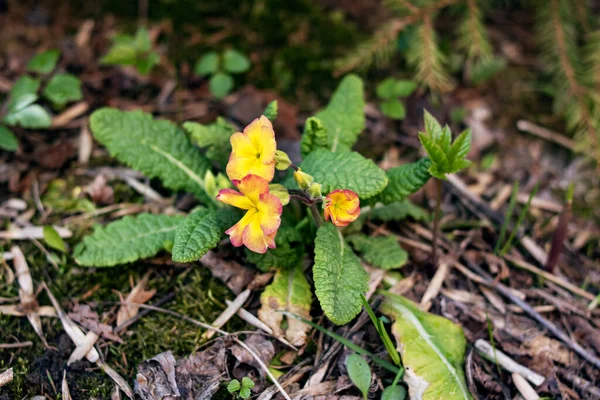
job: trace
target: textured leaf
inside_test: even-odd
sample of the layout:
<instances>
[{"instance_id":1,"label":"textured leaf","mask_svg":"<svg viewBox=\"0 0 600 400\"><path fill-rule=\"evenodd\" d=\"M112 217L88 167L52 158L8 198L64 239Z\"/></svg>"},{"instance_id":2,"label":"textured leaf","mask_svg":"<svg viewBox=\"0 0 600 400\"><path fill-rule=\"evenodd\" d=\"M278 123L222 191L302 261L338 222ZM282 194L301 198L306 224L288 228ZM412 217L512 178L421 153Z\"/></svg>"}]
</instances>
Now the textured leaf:
<instances>
[{"instance_id":1,"label":"textured leaf","mask_svg":"<svg viewBox=\"0 0 600 400\"><path fill-rule=\"evenodd\" d=\"M237 222L239 214L230 208L217 209L219 210L207 209L203 209L190 214L178 227L174 239L174 245L172 251L172 259L176 262L191 262L199 260L206 252L216 247L222 236L225 230Z\"/></svg>"},{"instance_id":2,"label":"textured leaf","mask_svg":"<svg viewBox=\"0 0 600 400\"><path fill-rule=\"evenodd\" d=\"M69 74L55 74L48 83L43 92L44 96L53 103L54 106L59 107L63 107L69 102L81 100L83 96L81 88L81 81L76 76Z\"/></svg>"},{"instance_id":3,"label":"textured leaf","mask_svg":"<svg viewBox=\"0 0 600 400\"><path fill-rule=\"evenodd\" d=\"M8 151L17 151L19 144L18 140L11 130L1 125L0 126L0 149Z\"/></svg>"},{"instance_id":4,"label":"textured leaf","mask_svg":"<svg viewBox=\"0 0 600 400\"><path fill-rule=\"evenodd\" d=\"M352 353L347 357L346 362L347 371L349 376L351 380L357 387L361 392L363 396L363 399L367 400L371 381L371 371L369 366L365 359L361 356L355 353Z\"/></svg>"},{"instance_id":5,"label":"textured leaf","mask_svg":"<svg viewBox=\"0 0 600 400\"><path fill-rule=\"evenodd\" d=\"M403 201L395 202L385 205L374 207L369 217L374 220L378 220L386 222L391 221L401 221L409 217L410 217L418 221L424 221L429 220L429 215L425 210L420 207L415 205L407 199Z\"/></svg>"},{"instance_id":6,"label":"textured leaf","mask_svg":"<svg viewBox=\"0 0 600 400\"><path fill-rule=\"evenodd\" d=\"M306 120L303 133L300 144L301 154L303 158L306 158L309 154L317 149L329 149L327 131L320 119L316 117L311 117Z\"/></svg>"},{"instance_id":7,"label":"textured leaf","mask_svg":"<svg viewBox=\"0 0 600 400\"><path fill-rule=\"evenodd\" d=\"M205 125L194 122L184 122L183 127L188 133L194 143L205 150L206 157L224 166L229 158L229 153L231 152L230 137L235 131L235 127L219 116L215 123Z\"/></svg>"},{"instance_id":8,"label":"textured leaf","mask_svg":"<svg viewBox=\"0 0 600 400\"><path fill-rule=\"evenodd\" d=\"M427 183L430 177L429 168L432 162L428 159L424 158L412 163L410 163L389 169L386 173L388 178L388 184L383 191L374 198L374 201L379 201L385 204L404 200L409 196L416 192Z\"/></svg>"},{"instance_id":9,"label":"textured leaf","mask_svg":"<svg viewBox=\"0 0 600 400\"><path fill-rule=\"evenodd\" d=\"M311 289L304 274L301 263L297 263L294 267L281 269L277 271L271 284L266 287L260 297L261 303L261 307L258 312L258 317L268 326L273 330L275 336L280 337L284 336L292 344L299 347L305 345L307 332L310 330L310 326L295 318L289 318L283 326L284 314L279 311L284 310L308 320L311 320L310 311L312 302Z\"/></svg>"},{"instance_id":10,"label":"textured leaf","mask_svg":"<svg viewBox=\"0 0 600 400\"><path fill-rule=\"evenodd\" d=\"M268 271L273 269L286 268L290 268L296 265L302 258L304 254L304 246L302 242L302 238L295 228L288 226L281 226L279 229L275 238L276 248L267 250L264 254L257 253L246 249L246 257L248 262L256 265L262 271Z\"/></svg>"},{"instance_id":11,"label":"textured leaf","mask_svg":"<svg viewBox=\"0 0 600 400\"><path fill-rule=\"evenodd\" d=\"M337 325L345 324L352 320L361 310L361 304L360 295L367 291L369 277L357 257L349 247L340 233L333 224L327 223L319 228L315 242L315 262L313 268L313 276L316 295L326 316Z\"/></svg>"},{"instance_id":12,"label":"textured leaf","mask_svg":"<svg viewBox=\"0 0 600 400\"><path fill-rule=\"evenodd\" d=\"M385 172L381 169L372 161L355 152L346 152L334 153L323 150L317 150L313 152L301 163L300 168L305 172L312 175L315 181L323 185L322 189L323 193L328 193L335 189L349 189L357 193L361 199L371 198L380 192L386 187L388 180Z\"/></svg>"},{"instance_id":13,"label":"textured leaf","mask_svg":"<svg viewBox=\"0 0 600 400\"><path fill-rule=\"evenodd\" d=\"M77 245L74 252L74 257L77 263L85 266L106 267L133 262L137 260L154 256L169 242L174 240L177 227L185 218L180 216L154 215L145 213L134 217L128 216L102 227L97 227L93 234L85 237L82 242Z\"/></svg>"},{"instance_id":14,"label":"textured leaf","mask_svg":"<svg viewBox=\"0 0 600 400\"><path fill-rule=\"evenodd\" d=\"M227 387L228 392L232 394L240 390L241 387L240 382L236 379L234 379L230 381Z\"/></svg>"},{"instance_id":15,"label":"textured leaf","mask_svg":"<svg viewBox=\"0 0 600 400\"><path fill-rule=\"evenodd\" d=\"M231 92L234 84L233 79L229 74L218 72L211 77L209 83L209 88L211 92L216 98L221 99Z\"/></svg>"},{"instance_id":16,"label":"textured leaf","mask_svg":"<svg viewBox=\"0 0 600 400\"><path fill-rule=\"evenodd\" d=\"M214 204L214 200L205 193L203 177L210 166L208 162L191 143L183 131L171 122L164 120L154 120L151 115L140 111L123 112L115 109L105 108L94 112L91 117L91 128L95 138L107 147L113 156L135 169L139 170L151 178L160 178L165 186L174 190L180 190L193 193L209 204Z\"/></svg>"},{"instance_id":17,"label":"textured leaf","mask_svg":"<svg viewBox=\"0 0 600 400\"><path fill-rule=\"evenodd\" d=\"M245 55L238 51L233 49L227 49L223 54L223 67L225 71L235 74L240 73L246 72L250 67L250 61Z\"/></svg>"},{"instance_id":18,"label":"textured leaf","mask_svg":"<svg viewBox=\"0 0 600 400\"><path fill-rule=\"evenodd\" d=\"M333 152L340 151L349 151L358 139L359 134L363 131L365 127L363 82L357 75L348 75L342 81L334 93L329 103L325 109L317 113L315 116L320 119L327 131L329 146Z\"/></svg>"},{"instance_id":19,"label":"textured leaf","mask_svg":"<svg viewBox=\"0 0 600 400\"><path fill-rule=\"evenodd\" d=\"M400 246L395 238L391 236L381 237L369 237L365 235L352 235L347 239L353 246L355 250L362 254L363 258L370 264L375 267L388 270L402 267L408 260L408 253Z\"/></svg>"},{"instance_id":20,"label":"textured leaf","mask_svg":"<svg viewBox=\"0 0 600 400\"><path fill-rule=\"evenodd\" d=\"M441 138L442 134L442 128L438 121L426 110L424 110L424 116L425 132L435 143Z\"/></svg>"},{"instance_id":21,"label":"textured leaf","mask_svg":"<svg viewBox=\"0 0 600 400\"><path fill-rule=\"evenodd\" d=\"M57 63L60 56L59 50L53 49L40 53L36 55L28 62L27 66L27 70L31 72L36 72L42 74L47 74L53 71Z\"/></svg>"},{"instance_id":22,"label":"textured leaf","mask_svg":"<svg viewBox=\"0 0 600 400\"><path fill-rule=\"evenodd\" d=\"M276 100L272 100L267 106L263 112L263 116L264 114L272 123L276 120L278 113L278 101Z\"/></svg>"},{"instance_id":23,"label":"textured leaf","mask_svg":"<svg viewBox=\"0 0 600 400\"><path fill-rule=\"evenodd\" d=\"M212 52L207 53L200 58L195 65L194 70L195 74L200 76L204 76L214 74L218 70L219 66L219 56L217 52L212 51Z\"/></svg>"},{"instance_id":24,"label":"textured leaf","mask_svg":"<svg viewBox=\"0 0 600 400\"><path fill-rule=\"evenodd\" d=\"M401 120L405 118L406 111L403 103L397 99L391 99L381 103L381 112L386 116L393 119Z\"/></svg>"},{"instance_id":25,"label":"textured leaf","mask_svg":"<svg viewBox=\"0 0 600 400\"><path fill-rule=\"evenodd\" d=\"M426 400L470 400L471 396L466 384L463 369L463 361L465 352L466 342L462 328L450 321L442 317L421 311L415 304L403 297L387 293L382 311L395 320L392 331L396 338L406 372L404 379L409 387L410 398Z\"/></svg>"},{"instance_id":26,"label":"textured leaf","mask_svg":"<svg viewBox=\"0 0 600 400\"><path fill-rule=\"evenodd\" d=\"M24 128L36 129L41 128L49 128L52 124L52 118L44 108L37 104L33 104L19 110L10 113L5 116L4 121L9 125L18 125Z\"/></svg>"}]
</instances>

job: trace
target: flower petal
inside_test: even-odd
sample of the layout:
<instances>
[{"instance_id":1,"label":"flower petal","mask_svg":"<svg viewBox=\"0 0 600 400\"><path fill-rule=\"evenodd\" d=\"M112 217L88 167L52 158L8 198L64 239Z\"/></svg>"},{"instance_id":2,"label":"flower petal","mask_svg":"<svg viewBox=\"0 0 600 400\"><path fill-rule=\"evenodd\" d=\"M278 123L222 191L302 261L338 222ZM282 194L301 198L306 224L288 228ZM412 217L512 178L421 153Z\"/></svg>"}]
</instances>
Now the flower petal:
<instances>
[{"instance_id":1,"label":"flower petal","mask_svg":"<svg viewBox=\"0 0 600 400\"><path fill-rule=\"evenodd\" d=\"M249 249L254 252L262 254L266 252L269 247L274 246L274 242L271 237L267 236L263 231L261 227L259 218L253 218L250 224L245 227L242 236L244 245Z\"/></svg>"},{"instance_id":2,"label":"flower petal","mask_svg":"<svg viewBox=\"0 0 600 400\"><path fill-rule=\"evenodd\" d=\"M247 197L256 205L259 203L260 195L266 193L268 193L269 189L268 185L269 185L268 181L257 175L251 174L246 176L240 181L236 185L240 192Z\"/></svg>"},{"instance_id":3,"label":"flower petal","mask_svg":"<svg viewBox=\"0 0 600 400\"><path fill-rule=\"evenodd\" d=\"M263 164L269 165L274 159L276 147L275 135L271 121L263 115L262 117L256 119L244 129L244 132L248 137L252 143L254 148L261 154L261 160Z\"/></svg>"},{"instance_id":4,"label":"flower petal","mask_svg":"<svg viewBox=\"0 0 600 400\"><path fill-rule=\"evenodd\" d=\"M241 132L237 132L230 136L230 141L232 149L231 153L233 157L240 157L249 158L253 157L256 158L257 150L247 134Z\"/></svg>"},{"instance_id":5,"label":"flower petal","mask_svg":"<svg viewBox=\"0 0 600 400\"><path fill-rule=\"evenodd\" d=\"M245 196L239 192L233 189L221 189L219 193L216 198L223 203L231 205L235 207L247 210L256 206Z\"/></svg>"},{"instance_id":6,"label":"flower petal","mask_svg":"<svg viewBox=\"0 0 600 400\"><path fill-rule=\"evenodd\" d=\"M281 223L282 205L281 200L276 196L270 193L260 194L260 200L258 204L258 210L260 217L260 224L261 228L266 235L272 234L277 231Z\"/></svg>"},{"instance_id":7,"label":"flower petal","mask_svg":"<svg viewBox=\"0 0 600 400\"><path fill-rule=\"evenodd\" d=\"M244 229L255 219L257 219L257 212L254 210L249 210L239 222L227 230L225 233L229 235L231 242L235 247L239 247L244 244L243 235Z\"/></svg>"}]
</instances>

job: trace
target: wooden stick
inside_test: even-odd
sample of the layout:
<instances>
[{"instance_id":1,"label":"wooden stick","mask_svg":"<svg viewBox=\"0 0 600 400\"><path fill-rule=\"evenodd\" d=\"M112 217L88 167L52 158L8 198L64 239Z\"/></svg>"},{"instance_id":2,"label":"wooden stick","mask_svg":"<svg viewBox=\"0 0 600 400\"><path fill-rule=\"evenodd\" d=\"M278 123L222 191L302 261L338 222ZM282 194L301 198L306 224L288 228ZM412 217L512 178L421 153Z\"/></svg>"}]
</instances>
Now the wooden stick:
<instances>
[{"instance_id":1,"label":"wooden stick","mask_svg":"<svg viewBox=\"0 0 600 400\"><path fill-rule=\"evenodd\" d=\"M510 372L519 374L532 383L537 386L541 385L545 381L544 377L516 362L499 350L492 347L490 343L482 339L478 339L475 343L475 348L487 359L493 362L497 362L500 366Z\"/></svg>"}]
</instances>

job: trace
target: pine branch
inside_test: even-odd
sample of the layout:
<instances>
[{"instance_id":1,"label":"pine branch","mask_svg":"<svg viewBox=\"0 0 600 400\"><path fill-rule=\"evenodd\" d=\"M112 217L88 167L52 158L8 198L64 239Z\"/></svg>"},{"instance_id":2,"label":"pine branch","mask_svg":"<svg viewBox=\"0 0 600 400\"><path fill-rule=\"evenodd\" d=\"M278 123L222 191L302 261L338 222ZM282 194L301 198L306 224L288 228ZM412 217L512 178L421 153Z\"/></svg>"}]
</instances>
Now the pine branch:
<instances>
[{"instance_id":1,"label":"pine branch","mask_svg":"<svg viewBox=\"0 0 600 400\"><path fill-rule=\"evenodd\" d=\"M592 84L599 93L600 91L600 28L588 34L586 38L586 44L584 50L585 54L584 59L590 78Z\"/></svg>"},{"instance_id":2,"label":"pine branch","mask_svg":"<svg viewBox=\"0 0 600 400\"><path fill-rule=\"evenodd\" d=\"M437 92L446 92L451 90L454 84L451 77L446 73L446 57L438 47L437 38L430 15L426 15L418 29L417 33L407 52L407 62L416 69L416 80L423 83L423 85Z\"/></svg>"},{"instance_id":3,"label":"pine branch","mask_svg":"<svg viewBox=\"0 0 600 400\"><path fill-rule=\"evenodd\" d=\"M538 35L542 51L542 55L546 68L552 75L557 92L555 96L555 109L564 114L567 128L574 132L581 149L589 154L593 154L597 161L600 162L600 138L598 134L598 119L596 114L600 114L598 106L594 104L594 99L584 81L583 66L580 59L578 44L577 23L571 3L567 0L551 0L547 3L542 1L538 5Z\"/></svg>"},{"instance_id":4,"label":"pine branch","mask_svg":"<svg viewBox=\"0 0 600 400\"><path fill-rule=\"evenodd\" d=\"M591 29L590 22L590 16L593 15L590 10L589 1L587 0L572 0L574 9L575 9L576 17L580 26L584 33L588 33Z\"/></svg>"},{"instance_id":5,"label":"pine branch","mask_svg":"<svg viewBox=\"0 0 600 400\"><path fill-rule=\"evenodd\" d=\"M483 23L482 15L482 11L476 0L466 0L466 6L465 15L460 23L457 31L458 35L458 48L467 53L467 58L471 61L478 61L482 62L491 59L492 55L492 47L489 41L488 34Z\"/></svg>"},{"instance_id":6,"label":"pine branch","mask_svg":"<svg viewBox=\"0 0 600 400\"><path fill-rule=\"evenodd\" d=\"M394 10L402 18L395 18L391 20L374 33L372 37L352 51L346 56L340 59L335 62L336 69L334 75L338 76L355 69L368 68L374 61L384 65L389 59L394 49L398 35L408 26L421 21L426 17L445 7L454 4L460 0L438 0L427 6L420 8L404 0L389 0L387 3L390 8Z\"/></svg>"}]
</instances>

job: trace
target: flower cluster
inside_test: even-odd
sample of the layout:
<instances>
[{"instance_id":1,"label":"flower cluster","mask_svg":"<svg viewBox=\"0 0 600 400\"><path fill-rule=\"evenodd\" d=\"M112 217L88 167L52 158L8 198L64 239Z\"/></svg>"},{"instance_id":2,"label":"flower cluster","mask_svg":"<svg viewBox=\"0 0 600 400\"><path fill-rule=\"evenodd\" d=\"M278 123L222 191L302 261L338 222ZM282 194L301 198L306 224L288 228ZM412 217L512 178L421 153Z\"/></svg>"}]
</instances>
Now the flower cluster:
<instances>
[{"instance_id":1,"label":"flower cluster","mask_svg":"<svg viewBox=\"0 0 600 400\"><path fill-rule=\"evenodd\" d=\"M301 199L313 208L316 202L323 202L325 219L337 226L346 226L357 218L361 212L358 195L350 190L334 190L326 196L322 196L320 183L314 182L314 178L292 164L286 153L277 150L273 127L268 118L262 116L256 119L241 132L234 133L230 139L232 149L226 169L227 175L237 189L220 189L217 200L246 211L244 217L226 232L230 237L232 244L237 247L244 245L253 252L265 253L268 248L275 248L275 237L280 225L283 205L289 202L290 193L281 185L271 184L276 168L284 170L291 166L295 170L294 177L300 189Z\"/></svg>"}]
</instances>

